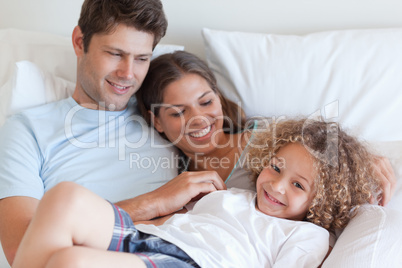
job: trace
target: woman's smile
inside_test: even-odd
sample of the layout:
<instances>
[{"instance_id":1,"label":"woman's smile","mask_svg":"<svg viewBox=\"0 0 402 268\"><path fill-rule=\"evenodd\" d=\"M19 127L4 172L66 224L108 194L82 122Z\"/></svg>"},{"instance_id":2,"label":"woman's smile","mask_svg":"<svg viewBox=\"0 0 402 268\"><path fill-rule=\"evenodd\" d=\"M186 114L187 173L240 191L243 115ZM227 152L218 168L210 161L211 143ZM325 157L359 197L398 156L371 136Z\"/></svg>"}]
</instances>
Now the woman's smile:
<instances>
[{"instance_id":1,"label":"woman's smile","mask_svg":"<svg viewBox=\"0 0 402 268\"><path fill-rule=\"evenodd\" d=\"M207 134L211 133L212 127L214 125L210 125L200 130L190 132L186 135L188 135L194 138L202 138L206 136Z\"/></svg>"}]
</instances>

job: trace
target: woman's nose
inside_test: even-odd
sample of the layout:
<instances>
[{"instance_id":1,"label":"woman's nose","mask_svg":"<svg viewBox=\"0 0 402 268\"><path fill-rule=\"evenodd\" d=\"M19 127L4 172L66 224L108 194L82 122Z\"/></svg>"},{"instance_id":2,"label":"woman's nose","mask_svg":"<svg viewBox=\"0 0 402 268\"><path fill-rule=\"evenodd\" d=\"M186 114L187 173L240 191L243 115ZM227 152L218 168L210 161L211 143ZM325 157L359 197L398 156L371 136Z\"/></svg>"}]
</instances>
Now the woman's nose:
<instances>
[{"instance_id":1,"label":"woman's nose","mask_svg":"<svg viewBox=\"0 0 402 268\"><path fill-rule=\"evenodd\" d=\"M191 108L191 113L189 113L189 118L187 118L187 121L190 126L192 125L196 126L203 125L207 125L209 120L208 119L202 112L201 110L197 108L193 108L192 110Z\"/></svg>"}]
</instances>

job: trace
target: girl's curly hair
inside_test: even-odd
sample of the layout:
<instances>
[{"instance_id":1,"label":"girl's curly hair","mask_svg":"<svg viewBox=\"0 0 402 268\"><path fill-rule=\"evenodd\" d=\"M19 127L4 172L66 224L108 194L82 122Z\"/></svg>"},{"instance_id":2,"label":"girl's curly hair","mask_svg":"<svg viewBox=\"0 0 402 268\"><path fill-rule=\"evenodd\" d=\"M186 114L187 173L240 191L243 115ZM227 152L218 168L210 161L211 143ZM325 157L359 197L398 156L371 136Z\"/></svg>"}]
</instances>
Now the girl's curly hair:
<instances>
[{"instance_id":1,"label":"girl's curly hair","mask_svg":"<svg viewBox=\"0 0 402 268\"><path fill-rule=\"evenodd\" d=\"M355 216L358 207L378 197L381 190L379 181L375 174L374 167L375 158L362 143L342 130L337 123L314 120L304 118L273 122L254 132L254 136L249 145L248 156L248 167L252 174L254 181L264 168L268 166L271 158L283 147L289 143L301 143L313 157L317 176L315 180L315 196L307 212L306 220L329 230L345 227L351 218Z\"/></svg>"}]
</instances>

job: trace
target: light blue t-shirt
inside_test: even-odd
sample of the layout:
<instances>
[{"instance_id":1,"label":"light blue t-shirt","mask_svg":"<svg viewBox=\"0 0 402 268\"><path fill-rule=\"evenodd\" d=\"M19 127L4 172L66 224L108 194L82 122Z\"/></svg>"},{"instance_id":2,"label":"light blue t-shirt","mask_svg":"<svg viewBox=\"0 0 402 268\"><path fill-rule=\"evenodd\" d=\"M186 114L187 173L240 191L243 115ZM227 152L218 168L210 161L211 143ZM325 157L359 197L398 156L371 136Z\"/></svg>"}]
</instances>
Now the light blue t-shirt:
<instances>
[{"instance_id":1,"label":"light blue t-shirt","mask_svg":"<svg viewBox=\"0 0 402 268\"><path fill-rule=\"evenodd\" d=\"M102 111L87 109L77 104L72 97L67 99L26 110L9 118L0 131L0 199L12 196L25 196L41 199L44 193L61 181L73 181L84 186L104 198L114 202L130 198L158 188L177 175L177 151L173 146L158 135L153 129L148 127L136 108L136 104L131 102L125 111Z\"/></svg>"}]
</instances>

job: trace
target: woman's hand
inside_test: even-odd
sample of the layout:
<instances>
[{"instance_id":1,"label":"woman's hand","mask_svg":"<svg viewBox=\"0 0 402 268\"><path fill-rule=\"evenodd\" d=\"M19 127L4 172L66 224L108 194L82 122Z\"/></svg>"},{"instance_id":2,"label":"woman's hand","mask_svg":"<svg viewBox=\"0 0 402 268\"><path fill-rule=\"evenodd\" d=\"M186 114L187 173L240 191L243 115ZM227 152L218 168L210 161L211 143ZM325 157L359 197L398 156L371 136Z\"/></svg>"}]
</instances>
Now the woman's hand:
<instances>
[{"instance_id":1,"label":"woman's hand","mask_svg":"<svg viewBox=\"0 0 402 268\"><path fill-rule=\"evenodd\" d=\"M134 222L147 220L168 215L177 211L191 201L201 196L217 190L225 190L226 186L220 176L214 171L197 171L195 172L185 172L176 177L154 191L130 199L117 202L116 204L129 213Z\"/></svg>"},{"instance_id":2,"label":"woman's hand","mask_svg":"<svg viewBox=\"0 0 402 268\"><path fill-rule=\"evenodd\" d=\"M396 185L396 177L393 169L388 158L378 156L377 158L376 156L375 170L380 180L382 188L382 193L381 198L379 201L378 199L379 205L384 206L390 201L395 191Z\"/></svg>"},{"instance_id":3,"label":"woman's hand","mask_svg":"<svg viewBox=\"0 0 402 268\"><path fill-rule=\"evenodd\" d=\"M193 172L184 172L164 185L150 193L158 204L157 208L158 210L158 216L164 216L174 212L180 209L189 202L201 197L202 196L211 192L219 190L225 190L226 186L220 176L214 171L197 171Z\"/></svg>"}]
</instances>

